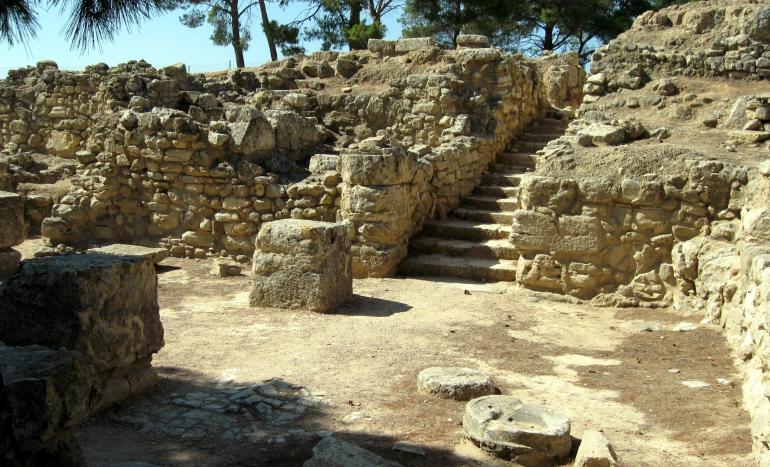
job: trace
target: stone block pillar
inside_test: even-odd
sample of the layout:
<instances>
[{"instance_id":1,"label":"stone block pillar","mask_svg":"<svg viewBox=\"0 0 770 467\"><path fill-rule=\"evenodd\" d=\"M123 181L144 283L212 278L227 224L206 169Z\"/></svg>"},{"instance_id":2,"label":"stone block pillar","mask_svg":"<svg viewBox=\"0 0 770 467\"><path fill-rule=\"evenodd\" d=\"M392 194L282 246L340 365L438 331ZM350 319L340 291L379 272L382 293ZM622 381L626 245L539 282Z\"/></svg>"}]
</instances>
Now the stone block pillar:
<instances>
[{"instance_id":1,"label":"stone block pillar","mask_svg":"<svg viewBox=\"0 0 770 467\"><path fill-rule=\"evenodd\" d=\"M253 266L250 306L258 306L309 310L319 312L328 312L352 298L352 269L351 256L352 226L348 223L333 223L294 219L285 219L264 224L257 237Z\"/></svg>"},{"instance_id":2,"label":"stone block pillar","mask_svg":"<svg viewBox=\"0 0 770 467\"><path fill-rule=\"evenodd\" d=\"M0 191L0 281L4 280L15 272L18 268L19 263L21 259L21 254L17 251L11 248L21 243L25 240L26 236L24 216L24 199L21 195L14 193Z\"/></svg>"},{"instance_id":3,"label":"stone block pillar","mask_svg":"<svg viewBox=\"0 0 770 467\"><path fill-rule=\"evenodd\" d=\"M355 277L389 277L395 272L399 263L407 255L407 246L413 223L413 216L420 198L411 182L418 170L418 162L408 154L391 149L378 154L366 154L344 153L340 156L340 170L343 181L340 218L352 221L355 227L355 236L352 249L353 259L353 272Z\"/></svg>"}]
</instances>

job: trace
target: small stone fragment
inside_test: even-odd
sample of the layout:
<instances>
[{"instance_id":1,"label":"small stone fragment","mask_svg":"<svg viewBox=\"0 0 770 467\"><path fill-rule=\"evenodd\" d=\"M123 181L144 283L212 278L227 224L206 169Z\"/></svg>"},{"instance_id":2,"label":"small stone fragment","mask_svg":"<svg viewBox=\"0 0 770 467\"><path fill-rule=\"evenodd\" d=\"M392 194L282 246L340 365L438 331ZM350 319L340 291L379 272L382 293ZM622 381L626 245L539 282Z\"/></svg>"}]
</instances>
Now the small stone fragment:
<instances>
[{"instance_id":1,"label":"small stone fragment","mask_svg":"<svg viewBox=\"0 0 770 467\"><path fill-rule=\"evenodd\" d=\"M341 441L331 436L327 436L313 448L313 457L304 463L302 467L396 467L402 465L395 462L385 459L370 452L356 445Z\"/></svg>"},{"instance_id":2,"label":"small stone fragment","mask_svg":"<svg viewBox=\"0 0 770 467\"><path fill-rule=\"evenodd\" d=\"M586 430L583 434L573 467L614 467L619 465L618 457L611 445L608 441L600 432L592 430Z\"/></svg>"},{"instance_id":3,"label":"small stone fragment","mask_svg":"<svg viewBox=\"0 0 770 467\"><path fill-rule=\"evenodd\" d=\"M213 260L211 265L210 274L218 276L223 277L237 276L241 274L242 269L242 265L240 263L225 259L219 258Z\"/></svg>"}]
</instances>

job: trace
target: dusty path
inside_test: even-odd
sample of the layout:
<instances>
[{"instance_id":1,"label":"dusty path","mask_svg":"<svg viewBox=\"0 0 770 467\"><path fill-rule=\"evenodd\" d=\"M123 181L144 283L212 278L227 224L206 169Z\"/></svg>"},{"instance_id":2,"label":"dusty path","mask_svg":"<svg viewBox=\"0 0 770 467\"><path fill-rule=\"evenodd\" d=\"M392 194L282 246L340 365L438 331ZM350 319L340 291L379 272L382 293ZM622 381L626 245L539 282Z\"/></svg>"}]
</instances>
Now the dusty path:
<instances>
[{"instance_id":1,"label":"dusty path","mask_svg":"<svg viewBox=\"0 0 770 467\"><path fill-rule=\"evenodd\" d=\"M159 278L161 313L166 332L166 345L154 361L163 379L152 392L105 413L77 433L93 465L138 461L169 465L302 465L320 432L329 431L405 465L494 465L496 461L478 453L462 436L463 403L433 399L416 392L416 374L425 367L447 365L476 367L491 373L502 392L565 411L573 420L573 435L579 437L585 429L602 429L628 466L689 465L747 465L751 446L747 415L740 407L740 396L729 352L717 328L705 327L677 333L670 328L684 319L666 311L604 309L555 301L522 289L405 278L356 280L354 301L332 316L246 307L249 277L219 278L207 275L208 263L168 258L163 264ZM273 378L283 378L259 389L271 391L274 407L245 411L232 401L241 390ZM391 450L398 439L418 444L427 452L424 457ZM709 385L701 388L686 387L681 381L701 381Z\"/></svg>"}]
</instances>

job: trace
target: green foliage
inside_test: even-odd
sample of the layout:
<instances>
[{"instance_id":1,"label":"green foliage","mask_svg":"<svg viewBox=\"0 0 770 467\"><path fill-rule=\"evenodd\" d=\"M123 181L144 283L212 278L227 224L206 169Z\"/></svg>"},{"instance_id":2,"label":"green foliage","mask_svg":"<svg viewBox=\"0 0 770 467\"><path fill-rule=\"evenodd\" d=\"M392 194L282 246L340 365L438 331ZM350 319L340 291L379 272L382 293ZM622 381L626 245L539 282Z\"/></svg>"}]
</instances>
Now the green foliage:
<instances>
[{"instance_id":1,"label":"green foliage","mask_svg":"<svg viewBox=\"0 0 770 467\"><path fill-rule=\"evenodd\" d=\"M384 37L386 27L378 22L372 24L368 24L364 21L360 23L352 25L344 30L344 34L351 49L366 49L369 38L380 39Z\"/></svg>"},{"instance_id":2,"label":"green foliage","mask_svg":"<svg viewBox=\"0 0 770 467\"><path fill-rule=\"evenodd\" d=\"M38 24L32 5L28 0L2 0L0 3L0 42L6 42L12 46L17 42L24 42L29 38L34 37Z\"/></svg>"},{"instance_id":3,"label":"green foliage","mask_svg":"<svg viewBox=\"0 0 770 467\"><path fill-rule=\"evenodd\" d=\"M300 44L300 28L297 26L280 24L274 20L267 25L263 25L263 29L267 37L272 38L277 47L281 48L281 53L285 56L297 55L305 53L305 49Z\"/></svg>"},{"instance_id":4,"label":"green foliage","mask_svg":"<svg viewBox=\"0 0 770 467\"><path fill-rule=\"evenodd\" d=\"M242 51L247 51L251 37L248 27L249 27L248 15L245 21L239 23L239 39L234 38L233 22L228 0L217 0L213 3L204 3L198 0L189 0L181 3L183 8L190 8L180 18L180 22L184 25L191 28L197 28L203 25L204 21L214 28L210 38L215 45L224 46L232 46Z\"/></svg>"},{"instance_id":5,"label":"green foliage","mask_svg":"<svg viewBox=\"0 0 770 467\"><path fill-rule=\"evenodd\" d=\"M316 11L305 20L312 20L312 25L306 28L303 35L305 39L322 41L322 49L326 50L347 46L351 49L365 49L369 38L383 38L387 28L379 21L381 15L392 10L390 1L380 2L375 5L373 0L315 0L311 5ZM369 15L376 14L371 23L361 15L368 11Z\"/></svg>"}]
</instances>

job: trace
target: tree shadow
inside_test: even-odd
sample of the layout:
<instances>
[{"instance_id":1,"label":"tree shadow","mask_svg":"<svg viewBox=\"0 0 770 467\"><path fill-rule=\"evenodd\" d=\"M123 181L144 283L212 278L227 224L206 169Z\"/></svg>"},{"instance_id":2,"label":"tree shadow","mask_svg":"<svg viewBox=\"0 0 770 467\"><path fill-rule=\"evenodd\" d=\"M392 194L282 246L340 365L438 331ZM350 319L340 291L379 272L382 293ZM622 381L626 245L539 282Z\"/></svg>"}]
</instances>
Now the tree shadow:
<instances>
[{"instance_id":1,"label":"tree shadow","mask_svg":"<svg viewBox=\"0 0 770 467\"><path fill-rule=\"evenodd\" d=\"M397 435L386 435L373 430L359 430L342 429L329 410L331 402L307 403L320 397L313 390L278 378L263 381L237 382L218 380L185 368L173 367L159 367L160 381L153 389L106 410L78 429L76 435L86 454L88 465L95 467L108 467L130 462L174 466L300 466L313 456L313 447L326 435L355 444L380 456L407 466L424 467L437 466L507 465L491 458L486 463L460 454L451 449L409 442L422 451L423 455L393 450L394 443L401 440ZM300 416L284 420L280 414L274 417L264 417L259 405L275 405L275 414L287 407L286 412L290 413L300 406L308 406ZM206 401L215 399L237 400L238 410L222 410L218 404ZM197 407L189 402L204 401ZM230 436L235 427L238 433L236 437ZM460 410L464 403L457 403Z\"/></svg>"},{"instance_id":2,"label":"tree shadow","mask_svg":"<svg viewBox=\"0 0 770 467\"><path fill-rule=\"evenodd\" d=\"M411 310L411 306L404 303L356 294L354 294L351 300L337 308L333 313L338 315L353 316L386 317Z\"/></svg>"}]
</instances>

